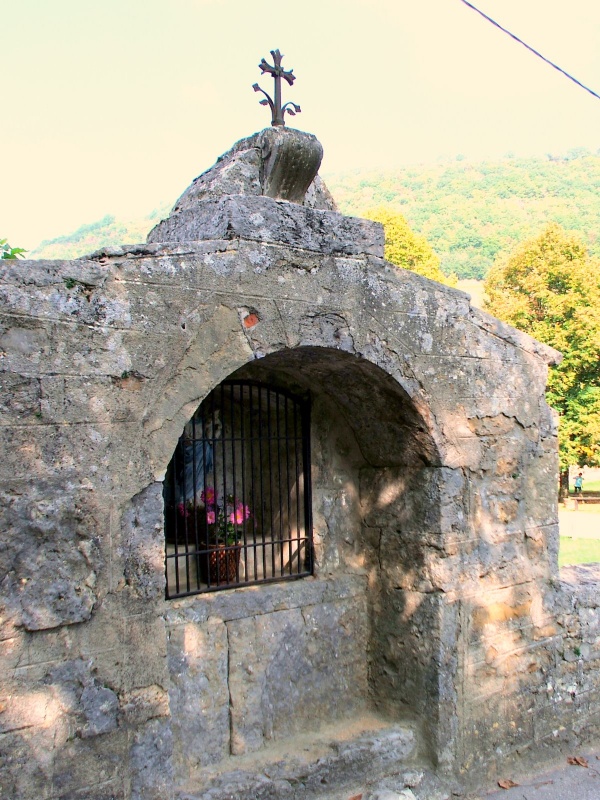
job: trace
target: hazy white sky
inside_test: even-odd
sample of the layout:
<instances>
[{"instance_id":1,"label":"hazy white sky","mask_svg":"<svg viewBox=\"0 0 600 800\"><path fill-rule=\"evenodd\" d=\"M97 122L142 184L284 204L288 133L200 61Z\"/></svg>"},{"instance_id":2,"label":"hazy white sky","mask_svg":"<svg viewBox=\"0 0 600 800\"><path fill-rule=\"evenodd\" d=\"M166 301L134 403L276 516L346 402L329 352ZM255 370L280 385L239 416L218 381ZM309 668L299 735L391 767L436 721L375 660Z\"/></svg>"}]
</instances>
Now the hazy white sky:
<instances>
[{"instance_id":1,"label":"hazy white sky","mask_svg":"<svg viewBox=\"0 0 600 800\"><path fill-rule=\"evenodd\" d=\"M261 75L256 64L276 47L286 54L282 66L295 72L298 81L283 94L303 107L293 126L315 133L326 148L322 172L429 161L462 153L475 158L512 152L527 154L563 153L573 147L600 148L600 102L553 70L457 0L278 0L20 0L2 5L0 161L0 236L31 250L41 239L67 233L108 213L127 217L147 213L163 201L173 202L189 183L237 140L271 124L269 115L250 86L257 81L271 93L272 79ZM475 4L600 94L600 2L596 0L475 0Z\"/></svg>"}]
</instances>

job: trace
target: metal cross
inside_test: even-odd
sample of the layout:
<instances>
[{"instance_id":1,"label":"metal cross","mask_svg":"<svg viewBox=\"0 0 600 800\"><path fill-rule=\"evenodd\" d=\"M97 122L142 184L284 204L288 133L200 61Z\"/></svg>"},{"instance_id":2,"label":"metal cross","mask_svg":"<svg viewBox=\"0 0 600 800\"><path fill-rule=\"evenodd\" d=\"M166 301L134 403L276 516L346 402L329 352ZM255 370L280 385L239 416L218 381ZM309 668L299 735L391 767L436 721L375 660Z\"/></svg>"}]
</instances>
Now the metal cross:
<instances>
[{"instance_id":1,"label":"metal cross","mask_svg":"<svg viewBox=\"0 0 600 800\"><path fill-rule=\"evenodd\" d=\"M281 61L283 57L278 49L270 51L274 62L274 66L272 66L263 58L258 66L263 74L267 73L273 76L275 84L274 101L256 82L253 86L254 92L260 92L267 98L260 101L261 105L269 105L272 113L272 126L285 126L284 116L286 112L293 116L297 113L302 112L300 106L290 101L281 106L281 77L291 86L297 77L293 75L293 70L286 71L281 66Z\"/></svg>"}]
</instances>

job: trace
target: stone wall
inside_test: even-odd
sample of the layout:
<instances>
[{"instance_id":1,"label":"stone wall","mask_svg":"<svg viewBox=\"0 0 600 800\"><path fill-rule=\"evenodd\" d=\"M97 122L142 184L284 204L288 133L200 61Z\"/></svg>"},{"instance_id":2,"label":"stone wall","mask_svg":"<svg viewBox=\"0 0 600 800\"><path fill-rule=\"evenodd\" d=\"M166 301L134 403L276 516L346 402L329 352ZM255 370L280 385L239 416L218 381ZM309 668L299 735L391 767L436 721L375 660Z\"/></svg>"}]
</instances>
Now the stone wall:
<instances>
[{"instance_id":1,"label":"stone wall","mask_svg":"<svg viewBox=\"0 0 600 800\"><path fill-rule=\"evenodd\" d=\"M199 181L178 212L196 240L178 241L176 220L161 227L169 241L113 249L73 262L6 262L0 321L3 459L0 465L3 690L0 795L17 798L163 798L243 761L249 770L273 747L295 749L298 737L369 718L381 726L407 724L417 745L412 756L475 783L514 753L555 735L554 730L591 724L598 709L594 685L598 679L592 610L598 588L557 588L556 433L554 420L544 400L546 369L557 354L470 306L468 296L385 263L378 224L341 218L314 188L311 208L253 194L202 200L209 178ZM315 575L304 580L165 601L162 479L184 425L211 390L228 377L247 377L311 394ZM230 178L260 169L248 141L219 163ZM207 203L194 218L194 203Z\"/></svg>"},{"instance_id":2,"label":"stone wall","mask_svg":"<svg viewBox=\"0 0 600 800\"><path fill-rule=\"evenodd\" d=\"M580 738L598 734L600 719L600 565L590 564L562 568L556 587L556 619L557 627L556 648L556 670L550 671L547 683L542 687L537 729L538 738L547 737L566 740L571 746Z\"/></svg>"}]
</instances>

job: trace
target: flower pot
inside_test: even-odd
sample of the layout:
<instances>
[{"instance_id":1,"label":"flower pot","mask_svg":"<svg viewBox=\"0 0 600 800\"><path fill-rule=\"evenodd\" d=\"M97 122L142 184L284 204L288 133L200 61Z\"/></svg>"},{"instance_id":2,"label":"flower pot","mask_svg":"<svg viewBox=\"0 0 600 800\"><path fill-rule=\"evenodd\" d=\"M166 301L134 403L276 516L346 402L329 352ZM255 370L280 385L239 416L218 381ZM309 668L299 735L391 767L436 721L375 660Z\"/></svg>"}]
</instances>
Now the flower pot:
<instances>
[{"instance_id":1,"label":"flower pot","mask_svg":"<svg viewBox=\"0 0 600 800\"><path fill-rule=\"evenodd\" d=\"M209 552L202 552L199 557L200 565L200 574L202 582L212 585L227 583L238 583L239 566L241 551L241 545L226 546L222 544L217 545L209 545Z\"/></svg>"}]
</instances>

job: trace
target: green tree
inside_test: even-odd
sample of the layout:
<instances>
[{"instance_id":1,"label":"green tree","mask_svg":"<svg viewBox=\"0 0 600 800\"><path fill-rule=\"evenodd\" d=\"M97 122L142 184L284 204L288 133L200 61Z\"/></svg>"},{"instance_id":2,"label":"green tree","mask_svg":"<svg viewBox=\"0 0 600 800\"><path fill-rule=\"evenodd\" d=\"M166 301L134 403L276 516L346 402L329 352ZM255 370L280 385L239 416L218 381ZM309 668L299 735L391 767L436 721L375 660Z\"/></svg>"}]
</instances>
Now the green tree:
<instances>
[{"instance_id":1,"label":"green tree","mask_svg":"<svg viewBox=\"0 0 600 800\"><path fill-rule=\"evenodd\" d=\"M488 274L485 284L488 311L563 353L562 363L550 370L547 393L548 403L558 411L561 472L561 488L568 488L568 469L569 465L600 466L600 263L589 256L585 245L576 233L569 233L553 222L540 235L523 243L507 259L497 262Z\"/></svg>"},{"instance_id":2,"label":"green tree","mask_svg":"<svg viewBox=\"0 0 600 800\"><path fill-rule=\"evenodd\" d=\"M442 272L439 259L434 252L425 237L413 232L402 214L387 208L380 207L366 212L365 217L383 224L385 237L384 255L387 260L398 266L412 271L431 279L447 285L456 285L456 277L453 275L449 277Z\"/></svg>"},{"instance_id":3,"label":"green tree","mask_svg":"<svg viewBox=\"0 0 600 800\"><path fill-rule=\"evenodd\" d=\"M0 259L15 259L17 258L27 251L22 248L12 248L8 243L7 239L0 239Z\"/></svg>"}]
</instances>

